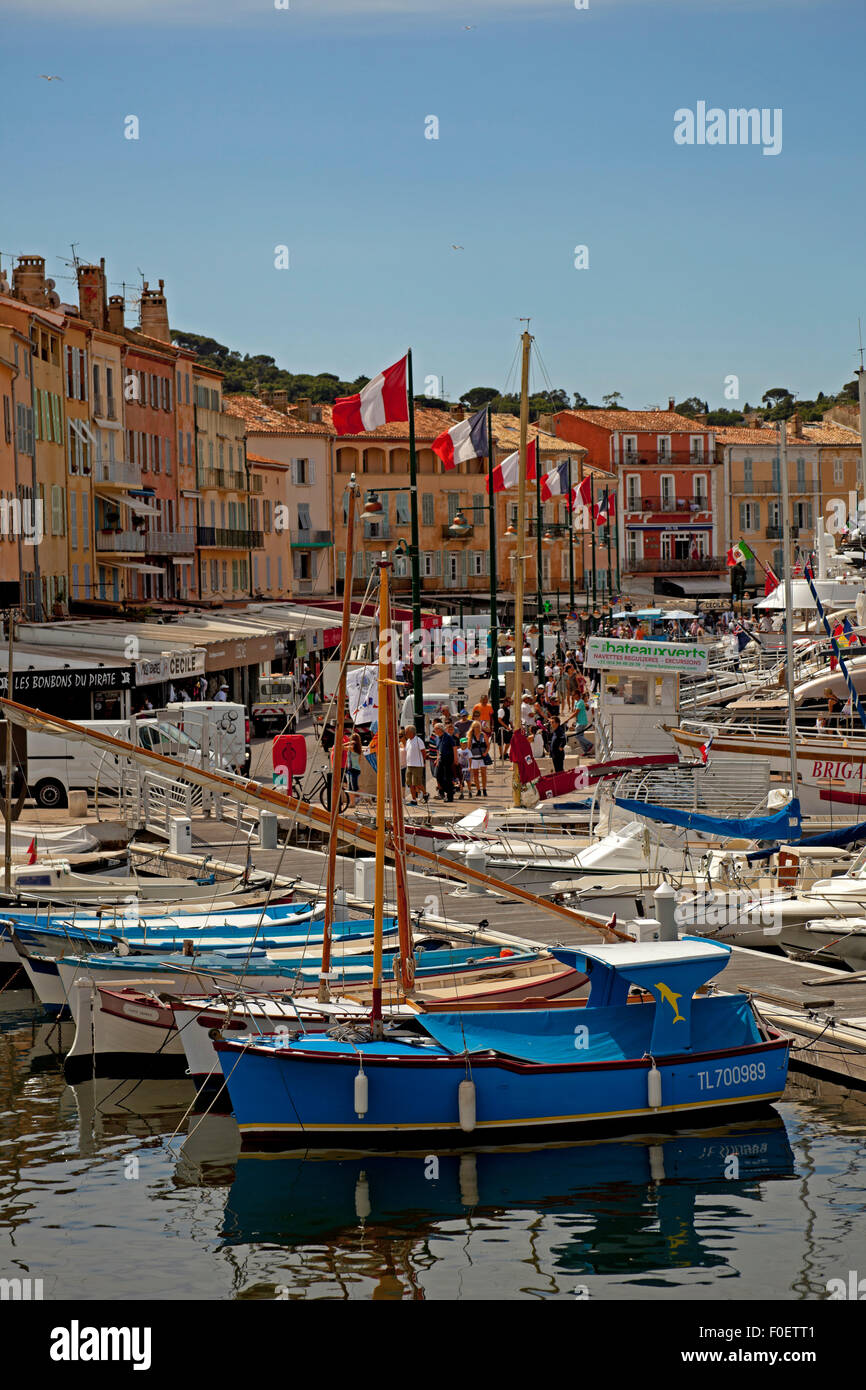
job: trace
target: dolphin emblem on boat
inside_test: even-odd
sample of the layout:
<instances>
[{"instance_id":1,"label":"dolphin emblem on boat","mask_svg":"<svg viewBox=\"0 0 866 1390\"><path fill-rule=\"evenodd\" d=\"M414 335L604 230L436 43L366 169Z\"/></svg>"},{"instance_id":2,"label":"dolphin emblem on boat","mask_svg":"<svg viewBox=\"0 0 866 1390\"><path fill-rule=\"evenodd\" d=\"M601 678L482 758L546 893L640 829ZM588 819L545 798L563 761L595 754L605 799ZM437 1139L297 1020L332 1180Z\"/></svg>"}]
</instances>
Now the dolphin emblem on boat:
<instances>
[{"instance_id":1,"label":"dolphin emblem on boat","mask_svg":"<svg viewBox=\"0 0 866 1390\"><path fill-rule=\"evenodd\" d=\"M664 1000L669 1003L674 1013L673 1023L680 1021L685 1021L684 1017L679 1013L678 1006L678 1000L682 997L681 993L673 993L669 986L662 982L658 982L656 986L660 996Z\"/></svg>"}]
</instances>

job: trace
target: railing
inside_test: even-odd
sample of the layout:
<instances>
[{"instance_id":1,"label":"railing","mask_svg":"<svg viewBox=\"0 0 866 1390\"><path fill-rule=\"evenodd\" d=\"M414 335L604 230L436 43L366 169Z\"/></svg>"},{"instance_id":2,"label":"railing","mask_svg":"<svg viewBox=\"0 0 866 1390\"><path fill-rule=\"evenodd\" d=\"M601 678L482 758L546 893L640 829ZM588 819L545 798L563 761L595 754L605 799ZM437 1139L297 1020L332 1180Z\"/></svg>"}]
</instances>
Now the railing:
<instances>
[{"instance_id":1,"label":"railing","mask_svg":"<svg viewBox=\"0 0 866 1390\"><path fill-rule=\"evenodd\" d=\"M652 447L645 449L641 448L633 452L624 452L621 457L622 466L638 466L644 464L662 466L666 464L682 465L691 465L699 467L705 467L714 462L712 455L692 453L690 449L678 449L674 448L664 452ZM607 461L598 460L602 467L609 467ZM587 462L595 462L590 458Z\"/></svg>"},{"instance_id":2,"label":"railing","mask_svg":"<svg viewBox=\"0 0 866 1390\"><path fill-rule=\"evenodd\" d=\"M145 537L142 532L134 531L109 531L104 530L96 532L96 551L101 552L130 553L145 553Z\"/></svg>"},{"instance_id":3,"label":"railing","mask_svg":"<svg viewBox=\"0 0 866 1390\"><path fill-rule=\"evenodd\" d=\"M389 521L384 519L375 521L365 521L363 524L363 538L365 541L369 540L386 539L390 538L391 530Z\"/></svg>"},{"instance_id":4,"label":"railing","mask_svg":"<svg viewBox=\"0 0 866 1390\"><path fill-rule=\"evenodd\" d=\"M766 539L783 539L783 529L782 525L766 526ZM796 539L799 535L800 527L792 525L790 528L791 537Z\"/></svg>"},{"instance_id":5,"label":"railing","mask_svg":"<svg viewBox=\"0 0 866 1390\"><path fill-rule=\"evenodd\" d=\"M328 530L316 530L306 528L295 531L291 531L291 547L300 548L327 546L333 544L332 533Z\"/></svg>"},{"instance_id":6,"label":"railing","mask_svg":"<svg viewBox=\"0 0 866 1390\"><path fill-rule=\"evenodd\" d=\"M250 488L249 489L251 493L261 493L263 490L263 480L262 476L251 472L249 479Z\"/></svg>"},{"instance_id":7,"label":"railing","mask_svg":"<svg viewBox=\"0 0 866 1390\"><path fill-rule=\"evenodd\" d=\"M661 573L723 571L726 567L726 560L724 556L704 556L681 558L659 556L654 558L626 559L623 566L626 571L637 573Z\"/></svg>"},{"instance_id":8,"label":"railing","mask_svg":"<svg viewBox=\"0 0 866 1390\"><path fill-rule=\"evenodd\" d=\"M92 476L95 482L109 483L119 486L141 488L142 478L140 465L128 461L104 459L98 454L93 460L92 471Z\"/></svg>"},{"instance_id":9,"label":"railing","mask_svg":"<svg viewBox=\"0 0 866 1390\"><path fill-rule=\"evenodd\" d=\"M193 553L195 549L195 528L184 528L176 531L156 531L145 533L146 553L157 555L164 554L180 554Z\"/></svg>"},{"instance_id":10,"label":"railing","mask_svg":"<svg viewBox=\"0 0 866 1390\"><path fill-rule=\"evenodd\" d=\"M197 486L201 489L216 489L240 491L247 491L247 475L243 472L199 466L197 470ZM261 491L261 488L252 490Z\"/></svg>"},{"instance_id":11,"label":"railing","mask_svg":"<svg viewBox=\"0 0 866 1390\"><path fill-rule=\"evenodd\" d=\"M206 527L198 526L197 531L197 544L201 547L214 547L230 549L263 549L263 532L258 530Z\"/></svg>"},{"instance_id":12,"label":"railing","mask_svg":"<svg viewBox=\"0 0 866 1390\"><path fill-rule=\"evenodd\" d=\"M708 499L704 496L683 497L646 496L626 498L626 510L630 513L648 512L653 513L675 513L688 514L708 510Z\"/></svg>"}]
</instances>

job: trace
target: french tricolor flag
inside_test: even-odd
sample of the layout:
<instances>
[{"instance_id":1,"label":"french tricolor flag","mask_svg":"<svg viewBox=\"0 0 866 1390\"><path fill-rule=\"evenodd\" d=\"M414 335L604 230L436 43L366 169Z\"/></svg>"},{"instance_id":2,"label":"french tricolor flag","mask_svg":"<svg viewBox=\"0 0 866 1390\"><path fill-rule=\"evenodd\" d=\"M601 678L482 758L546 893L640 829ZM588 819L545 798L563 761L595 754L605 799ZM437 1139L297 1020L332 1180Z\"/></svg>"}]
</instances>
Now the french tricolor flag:
<instances>
[{"instance_id":1,"label":"french tricolor flag","mask_svg":"<svg viewBox=\"0 0 866 1390\"><path fill-rule=\"evenodd\" d=\"M432 443L432 451L439 456L446 470L454 469L460 462L486 457L488 450L487 413L486 407L439 435Z\"/></svg>"},{"instance_id":2,"label":"french tricolor flag","mask_svg":"<svg viewBox=\"0 0 866 1390\"><path fill-rule=\"evenodd\" d=\"M512 453L492 470L493 493L516 488L519 482L519 450ZM537 439L532 438L528 443L527 452L527 481L534 482L536 477L537 457ZM490 479L488 479L487 486L488 494L490 490Z\"/></svg>"},{"instance_id":3,"label":"french tricolor flag","mask_svg":"<svg viewBox=\"0 0 866 1390\"><path fill-rule=\"evenodd\" d=\"M370 431L387 423L408 421L407 374L407 356L373 377L358 394L336 399L332 409L332 418L336 435L355 435Z\"/></svg>"},{"instance_id":4,"label":"french tricolor flag","mask_svg":"<svg viewBox=\"0 0 866 1390\"><path fill-rule=\"evenodd\" d=\"M546 501L558 496L565 496L568 492L568 462L563 462L556 466L548 473L541 478L540 493L542 501Z\"/></svg>"}]
</instances>

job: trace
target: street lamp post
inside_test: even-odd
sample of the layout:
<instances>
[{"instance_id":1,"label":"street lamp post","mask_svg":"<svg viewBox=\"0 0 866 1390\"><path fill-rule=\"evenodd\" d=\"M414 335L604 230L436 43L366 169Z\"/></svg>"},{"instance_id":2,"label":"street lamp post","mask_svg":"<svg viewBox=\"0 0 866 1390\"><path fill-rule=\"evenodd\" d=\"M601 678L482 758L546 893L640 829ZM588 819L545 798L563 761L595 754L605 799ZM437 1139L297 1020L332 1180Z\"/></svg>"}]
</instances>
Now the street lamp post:
<instances>
[{"instance_id":1,"label":"street lamp post","mask_svg":"<svg viewBox=\"0 0 866 1390\"><path fill-rule=\"evenodd\" d=\"M488 405L487 412L489 536L490 612L491 675L490 698L494 713L494 733L496 728L499 705L498 645L497 543L495 506L496 496L493 485L494 451L491 412Z\"/></svg>"}]
</instances>

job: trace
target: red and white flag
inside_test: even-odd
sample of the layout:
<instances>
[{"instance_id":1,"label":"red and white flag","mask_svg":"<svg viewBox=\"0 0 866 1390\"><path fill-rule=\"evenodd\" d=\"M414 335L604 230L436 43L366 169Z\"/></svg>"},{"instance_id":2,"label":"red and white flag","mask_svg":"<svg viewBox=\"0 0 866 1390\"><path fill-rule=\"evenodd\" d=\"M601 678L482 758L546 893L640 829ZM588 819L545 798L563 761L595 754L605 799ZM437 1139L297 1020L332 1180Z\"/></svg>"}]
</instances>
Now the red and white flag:
<instances>
[{"instance_id":1,"label":"red and white flag","mask_svg":"<svg viewBox=\"0 0 866 1390\"><path fill-rule=\"evenodd\" d=\"M27 850L27 863L31 865L37 862L36 837L31 840Z\"/></svg>"},{"instance_id":2,"label":"red and white flag","mask_svg":"<svg viewBox=\"0 0 866 1390\"><path fill-rule=\"evenodd\" d=\"M492 470L493 493L516 488L519 484L519 450L512 453ZM532 439L528 442L527 453L527 481L534 482L536 477L537 439ZM488 494L490 490L490 481L488 478L487 486Z\"/></svg>"},{"instance_id":3,"label":"red and white flag","mask_svg":"<svg viewBox=\"0 0 866 1390\"><path fill-rule=\"evenodd\" d=\"M358 394L336 399L332 409L332 419L336 435L355 435L370 431L387 423L408 421L407 374L407 356L373 377Z\"/></svg>"}]
</instances>

